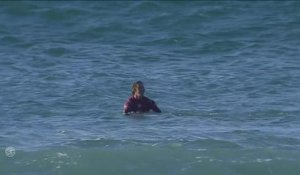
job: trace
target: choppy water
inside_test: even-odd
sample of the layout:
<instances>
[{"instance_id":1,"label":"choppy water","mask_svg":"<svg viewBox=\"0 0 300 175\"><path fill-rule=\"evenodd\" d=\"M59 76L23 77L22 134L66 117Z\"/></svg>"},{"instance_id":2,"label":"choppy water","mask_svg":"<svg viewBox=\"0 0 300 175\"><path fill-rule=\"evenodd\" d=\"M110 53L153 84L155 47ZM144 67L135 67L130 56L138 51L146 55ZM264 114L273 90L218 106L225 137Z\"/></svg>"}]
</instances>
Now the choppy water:
<instances>
[{"instance_id":1,"label":"choppy water","mask_svg":"<svg viewBox=\"0 0 300 175\"><path fill-rule=\"evenodd\" d=\"M250 2L82 2L1 2L0 1L0 110L0 174L30 175L51 174L71 175L80 174L159 174L272 175L300 175L300 58L300 3L296 1L280 2L276 1ZM122 115L123 104L130 95L131 83L140 79L145 83L147 97L153 98L164 113L158 114L143 114L129 118ZM10 146L14 147L17 153L12 157L5 156L5 149Z\"/></svg>"}]
</instances>

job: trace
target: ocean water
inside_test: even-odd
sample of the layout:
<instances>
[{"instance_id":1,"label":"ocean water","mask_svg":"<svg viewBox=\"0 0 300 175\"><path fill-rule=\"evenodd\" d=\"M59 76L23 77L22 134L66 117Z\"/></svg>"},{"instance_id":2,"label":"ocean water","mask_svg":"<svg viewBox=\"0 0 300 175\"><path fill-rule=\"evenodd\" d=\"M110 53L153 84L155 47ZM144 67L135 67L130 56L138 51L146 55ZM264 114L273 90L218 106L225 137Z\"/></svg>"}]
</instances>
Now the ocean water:
<instances>
[{"instance_id":1,"label":"ocean water","mask_svg":"<svg viewBox=\"0 0 300 175\"><path fill-rule=\"evenodd\" d=\"M240 2L236 1L188 2L181 1L167 2L92 2L77 1L73 2L1 1L0 6L0 159L0 175L80 175L84 174L131 175L190 175L194 174L211 175L300 175L300 2L298 1L270 1ZM131 94L131 84L138 80L144 81L147 95L156 102L163 112L159 114L153 113L135 115L128 117L122 114L123 104ZM8 147L16 154L7 154Z\"/></svg>"}]
</instances>

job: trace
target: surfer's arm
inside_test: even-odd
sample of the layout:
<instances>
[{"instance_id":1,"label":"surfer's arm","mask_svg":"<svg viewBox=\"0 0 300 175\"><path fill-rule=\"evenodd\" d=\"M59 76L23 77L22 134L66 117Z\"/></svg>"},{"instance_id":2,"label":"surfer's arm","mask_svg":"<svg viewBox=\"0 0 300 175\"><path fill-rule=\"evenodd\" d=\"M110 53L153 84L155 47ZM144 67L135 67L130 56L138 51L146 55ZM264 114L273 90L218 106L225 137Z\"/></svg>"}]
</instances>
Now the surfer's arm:
<instances>
[{"instance_id":1,"label":"surfer's arm","mask_svg":"<svg viewBox=\"0 0 300 175\"><path fill-rule=\"evenodd\" d=\"M127 113L132 112L132 105L130 101L128 101L124 104L124 108L123 113L125 114L129 114Z\"/></svg>"},{"instance_id":2,"label":"surfer's arm","mask_svg":"<svg viewBox=\"0 0 300 175\"><path fill-rule=\"evenodd\" d=\"M161 111L157 106L156 104L152 99L151 104L151 108L154 112L161 113Z\"/></svg>"}]
</instances>

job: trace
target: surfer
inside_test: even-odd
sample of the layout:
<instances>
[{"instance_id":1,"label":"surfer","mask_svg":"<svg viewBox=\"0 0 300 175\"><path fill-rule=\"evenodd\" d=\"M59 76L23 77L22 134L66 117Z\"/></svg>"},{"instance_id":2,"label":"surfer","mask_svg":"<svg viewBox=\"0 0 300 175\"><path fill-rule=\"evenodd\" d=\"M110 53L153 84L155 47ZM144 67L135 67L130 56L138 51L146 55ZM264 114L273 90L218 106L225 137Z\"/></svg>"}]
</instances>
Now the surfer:
<instances>
[{"instance_id":1,"label":"surfer","mask_svg":"<svg viewBox=\"0 0 300 175\"><path fill-rule=\"evenodd\" d=\"M137 113L148 112L151 110L155 112L156 112L160 113L161 111L157 106L155 102L147 97L145 95L144 97L145 89L143 83L140 81L136 81L138 82L133 83L132 88L132 96L125 102L124 107L124 113L127 114L131 112Z\"/></svg>"}]
</instances>

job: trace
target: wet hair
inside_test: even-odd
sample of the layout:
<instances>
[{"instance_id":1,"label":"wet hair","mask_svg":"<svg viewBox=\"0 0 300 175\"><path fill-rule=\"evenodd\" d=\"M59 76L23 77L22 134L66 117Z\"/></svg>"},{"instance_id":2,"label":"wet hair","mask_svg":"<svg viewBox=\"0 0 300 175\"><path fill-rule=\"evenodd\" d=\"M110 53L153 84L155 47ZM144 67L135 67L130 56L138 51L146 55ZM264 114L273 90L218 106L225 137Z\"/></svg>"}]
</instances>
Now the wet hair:
<instances>
[{"instance_id":1,"label":"wet hair","mask_svg":"<svg viewBox=\"0 0 300 175\"><path fill-rule=\"evenodd\" d=\"M134 93L135 93L137 88L138 88L139 85L143 85L143 82L141 81L137 81L133 83L132 88L132 95L134 95Z\"/></svg>"}]
</instances>

